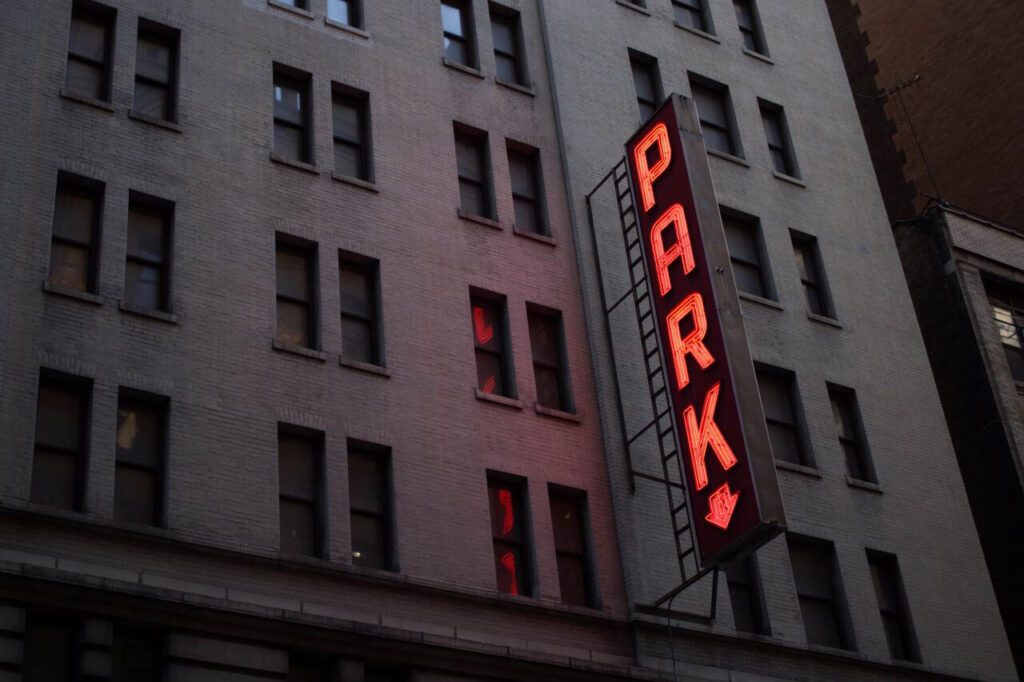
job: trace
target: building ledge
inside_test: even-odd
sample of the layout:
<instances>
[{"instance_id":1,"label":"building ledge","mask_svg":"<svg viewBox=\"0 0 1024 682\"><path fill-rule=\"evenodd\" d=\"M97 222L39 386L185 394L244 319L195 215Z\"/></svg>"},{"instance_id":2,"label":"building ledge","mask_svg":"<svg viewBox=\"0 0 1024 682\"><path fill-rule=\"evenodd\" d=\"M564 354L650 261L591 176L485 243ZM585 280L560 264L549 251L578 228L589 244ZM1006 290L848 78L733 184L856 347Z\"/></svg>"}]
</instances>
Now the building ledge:
<instances>
[{"instance_id":1,"label":"building ledge","mask_svg":"<svg viewBox=\"0 0 1024 682\"><path fill-rule=\"evenodd\" d=\"M390 371L387 367L370 363L363 362L340 356L338 365L344 367L387 378L391 375Z\"/></svg>"},{"instance_id":2,"label":"building ledge","mask_svg":"<svg viewBox=\"0 0 1024 682\"><path fill-rule=\"evenodd\" d=\"M325 25L345 32L363 39L370 39L370 34L366 30L361 28L352 26L341 22L336 21L326 16L324 20Z\"/></svg>"},{"instance_id":3,"label":"building ledge","mask_svg":"<svg viewBox=\"0 0 1024 682\"><path fill-rule=\"evenodd\" d=\"M504 226L497 220L477 215L465 213L460 207L457 212L457 214L460 219L476 223L495 229L500 230L504 229Z\"/></svg>"},{"instance_id":4,"label":"building ledge","mask_svg":"<svg viewBox=\"0 0 1024 682\"><path fill-rule=\"evenodd\" d=\"M737 291L738 297L742 300L748 301L770 308L781 311L784 310L783 306L777 301L743 291Z\"/></svg>"},{"instance_id":5,"label":"building ledge","mask_svg":"<svg viewBox=\"0 0 1024 682\"><path fill-rule=\"evenodd\" d=\"M170 312L144 308L123 301L119 301L119 309L123 312L160 321L166 323L173 324L177 324L179 320L178 316Z\"/></svg>"},{"instance_id":6,"label":"building ledge","mask_svg":"<svg viewBox=\"0 0 1024 682\"><path fill-rule=\"evenodd\" d=\"M749 168L750 164L747 160L742 157L731 154L715 149L706 147L706 151L709 156L717 157L744 167Z\"/></svg>"},{"instance_id":7,"label":"building ledge","mask_svg":"<svg viewBox=\"0 0 1024 682\"><path fill-rule=\"evenodd\" d=\"M320 174L320 169L314 164L291 159L271 151L270 156L270 160L275 163L293 168L316 175Z\"/></svg>"},{"instance_id":8,"label":"building ledge","mask_svg":"<svg viewBox=\"0 0 1024 682\"><path fill-rule=\"evenodd\" d=\"M99 306L103 305L103 299L97 294L53 285L49 281L44 281L42 288L44 292L54 295L73 299Z\"/></svg>"},{"instance_id":9,"label":"building ledge","mask_svg":"<svg viewBox=\"0 0 1024 682\"><path fill-rule=\"evenodd\" d=\"M556 246L556 240L551 236L538 233L524 231L520 230L517 226L513 225L513 233L521 237L529 239L551 246Z\"/></svg>"},{"instance_id":10,"label":"building ledge","mask_svg":"<svg viewBox=\"0 0 1024 682\"><path fill-rule=\"evenodd\" d=\"M847 474L846 479L847 484L852 487L880 494L884 492L884 488L880 485L876 483L854 478L848 475Z\"/></svg>"},{"instance_id":11,"label":"building ledge","mask_svg":"<svg viewBox=\"0 0 1024 682\"><path fill-rule=\"evenodd\" d=\"M534 407L537 414L578 424L581 423L581 418L578 413L551 408L535 402Z\"/></svg>"},{"instance_id":12,"label":"building ledge","mask_svg":"<svg viewBox=\"0 0 1024 682\"><path fill-rule=\"evenodd\" d=\"M307 19L314 19L314 14L310 10L303 9L275 0L268 0L268 5L277 9L282 10Z\"/></svg>"},{"instance_id":13,"label":"building ledge","mask_svg":"<svg viewBox=\"0 0 1024 682\"><path fill-rule=\"evenodd\" d=\"M806 188L806 183L800 178L773 170L772 173L774 177L778 179L803 188Z\"/></svg>"},{"instance_id":14,"label":"building ledge","mask_svg":"<svg viewBox=\"0 0 1024 682\"><path fill-rule=\"evenodd\" d=\"M840 329L843 329L843 325L839 321L834 318L809 312L807 314L808 319L818 323Z\"/></svg>"},{"instance_id":15,"label":"building ledge","mask_svg":"<svg viewBox=\"0 0 1024 682\"><path fill-rule=\"evenodd\" d=\"M721 40L714 34L674 21L673 22L675 27L710 41L717 44L721 44Z\"/></svg>"},{"instance_id":16,"label":"building ledge","mask_svg":"<svg viewBox=\"0 0 1024 682\"><path fill-rule=\"evenodd\" d=\"M535 98L536 94L532 87L518 83L504 80L505 79L495 78L496 83L501 86L527 95Z\"/></svg>"},{"instance_id":17,"label":"building ledge","mask_svg":"<svg viewBox=\"0 0 1024 682\"><path fill-rule=\"evenodd\" d=\"M484 392L478 388L475 388L475 395L478 400L489 402L505 407L521 410L523 409L523 405L521 401L515 398L508 397Z\"/></svg>"},{"instance_id":18,"label":"building ledge","mask_svg":"<svg viewBox=\"0 0 1024 682\"><path fill-rule=\"evenodd\" d=\"M806 476L818 479L823 478L820 472L817 468L805 465L790 462L782 460L776 460L775 465L776 469L794 472Z\"/></svg>"},{"instance_id":19,"label":"building ledge","mask_svg":"<svg viewBox=\"0 0 1024 682\"><path fill-rule=\"evenodd\" d=\"M115 112L115 107L111 102L94 98L76 93L65 88L60 90L60 96L65 99L90 106L109 112Z\"/></svg>"},{"instance_id":20,"label":"building ledge","mask_svg":"<svg viewBox=\"0 0 1024 682\"><path fill-rule=\"evenodd\" d=\"M746 47L742 47L742 52L747 55L758 60L771 65L774 65L774 60L769 56L765 54L757 52Z\"/></svg>"},{"instance_id":21,"label":"building ledge","mask_svg":"<svg viewBox=\"0 0 1024 682\"><path fill-rule=\"evenodd\" d=\"M181 133L183 129L178 123L153 117L132 110L128 110L128 118L178 133Z\"/></svg>"},{"instance_id":22,"label":"building ledge","mask_svg":"<svg viewBox=\"0 0 1024 682\"><path fill-rule=\"evenodd\" d=\"M276 339L272 340L272 348L276 351L287 353L322 362L326 361L326 353L320 350L300 346L281 342Z\"/></svg>"},{"instance_id":23,"label":"building ledge","mask_svg":"<svg viewBox=\"0 0 1024 682\"><path fill-rule=\"evenodd\" d=\"M352 186L374 193L379 193L380 191L376 184L373 182L331 171L331 178L338 182Z\"/></svg>"},{"instance_id":24,"label":"building ledge","mask_svg":"<svg viewBox=\"0 0 1024 682\"><path fill-rule=\"evenodd\" d=\"M442 63L447 67L452 69L475 77L483 80L485 77L483 73L477 69L461 63L452 61L442 56Z\"/></svg>"}]
</instances>

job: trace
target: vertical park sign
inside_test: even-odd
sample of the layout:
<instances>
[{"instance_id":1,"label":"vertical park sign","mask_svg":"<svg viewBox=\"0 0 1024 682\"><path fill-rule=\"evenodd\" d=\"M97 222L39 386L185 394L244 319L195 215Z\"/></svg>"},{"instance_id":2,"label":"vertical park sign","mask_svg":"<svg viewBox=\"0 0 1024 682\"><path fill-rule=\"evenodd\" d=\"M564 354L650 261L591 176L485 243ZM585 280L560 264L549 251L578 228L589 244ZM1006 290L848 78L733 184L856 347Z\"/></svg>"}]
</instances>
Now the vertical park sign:
<instances>
[{"instance_id":1,"label":"vertical park sign","mask_svg":"<svg viewBox=\"0 0 1024 682\"><path fill-rule=\"evenodd\" d=\"M673 94L626 144L626 154L647 279L675 427L676 447L685 480L697 556L702 567L723 564L758 547L785 529L785 518L757 384L699 122L693 101Z\"/></svg>"}]
</instances>

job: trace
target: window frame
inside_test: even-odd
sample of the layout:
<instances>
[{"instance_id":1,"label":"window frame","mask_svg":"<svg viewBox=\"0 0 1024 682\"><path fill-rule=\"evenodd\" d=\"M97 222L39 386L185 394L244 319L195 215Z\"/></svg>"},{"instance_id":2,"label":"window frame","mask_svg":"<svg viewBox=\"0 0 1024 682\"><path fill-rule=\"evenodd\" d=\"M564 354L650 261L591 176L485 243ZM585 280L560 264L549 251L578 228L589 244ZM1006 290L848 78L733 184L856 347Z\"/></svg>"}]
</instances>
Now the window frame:
<instances>
[{"instance_id":1,"label":"window frame","mask_svg":"<svg viewBox=\"0 0 1024 682\"><path fill-rule=\"evenodd\" d=\"M86 284L85 293L98 294L100 255L105 198L105 182L78 175L64 170L59 170L54 197L47 284L63 289L69 288L53 282L53 270L54 244L57 243L74 248L86 250ZM57 208L61 194L90 198L94 203L90 228L90 242L85 244L71 237L56 234Z\"/></svg>"},{"instance_id":2,"label":"window frame","mask_svg":"<svg viewBox=\"0 0 1024 682\"><path fill-rule=\"evenodd\" d=\"M565 600L561 583L561 573L559 572L560 599L563 603L584 608L601 608L594 558L594 553L588 496L586 491L550 483L548 483L549 510L551 514L551 521L556 563L559 557L566 556L578 560L582 563L585 595L585 604L576 604ZM583 545L580 552L558 548L557 535L555 531L554 505L551 500L561 498L573 503L579 522L579 531Z\"/></svg>"},{"instance_id":3,"label":"window frame","mask_svg":"<svg viewBox=\"0 0 1024 682\"><path fill-rule=\"evenodd\" d=\"M337 0L346 5L348 11L349 21L345 22L330 16L331 6L331 0L327 0L327 6L325 12L325 17L328 21L345 26L361 30L365 30L364 20L365 22L364 10L362 0Z\"/></svg>"},{"instance_id":4,"label":"window frame","mask_svg":"<svg viewBox=\"0 0 1024 682\"><path fill-rule=\"evenodd\" d=\"M38 450L42 449L75 458L74 468L75 478L71 511L85 512L86 477L90 455L93 379L44 368L39 373L37 384L36 403L34 419L32 471L30 477L30 501L35 504L51 507L37 498L34 492L37 487L35 483L37 454ZM63 446L39 441L37 432L40 412L40 396L44 387L53 390L57 390L67 394L74 394L79 402L78 407L79 428L77 434L77 448L73 450Z\"/></svg>"},{"instance_id":5,"label":"window frame","mask_svg":"<svg viewBox=\"0 0 1024 682\"><path fill-rule=\"evenodd\" d=\"M759 11L756 0L733 0L734 9L737 13L737 26L740 32L743 50L765 57L770 57ZM748 29L742 26L739 19L739 13L741 6L749 11L751 27ZM748 47L746 39L749 35L754 47Z\"/></svg>"},{"instance_id":6,"label":"window frame","mask_svg":"<svg viewBox=\"0 0 1024 682\"><path fill-rule=\"evenodd\" d=\"M1019 392L1024 390L1024 295L1021 284L986 278L983 281L996 341L1003 351L1008 371ZM1014 329L1013 336L1018 344L1007 343L1008 338L1003 329L1012 325ZM999 319L996 308L1000 308L1010 316L1010 321ZM1011 359L1011 354L1017 358L1020 369L1016 369L1017 365Z\"/></svg>"},{"instance_id":7,"label":"window frame","mask_svg":"<svg viewBox=\"0 0 1024 682\"><path fill-rule=\"evenodd\" d=\"M634 93L640 116L641 123L649 119L665 99L661 75L657 58L652 56L632 49L627 49L630 66L630 70ZM647 84L651 87L654 100L650 100L642 96L637 86L637 80L638 71L651 82ZM645 114L645 107L650 108L650 113Z\"/></svg>"},{"instance_id":8,"label":"window frame","mask_svg":"<svg viewBox=\"0 0 1024 682\"><path fill-rule=\"evenodd\" d=\"M167 93L167 105L163 116L157 119L171 123L178 123L178 101L180 70L180 30L143 18L139 16L136 34L136 57L133 87L132 114L152 119L150 114L138 111L136 107L139 80L151 86L165 89ZM167 83L162 83L148 76L138 74L138 47L145 34L150 42L161 43L169 50Z\"/></svg>"},{"instance_id":9,"label":"window frame","mask_svg":"<svg viewBox=\"0 0 1024 682\"><path fill-rule=\"evenodd\" d=\"M282 491L280 476L278 473L278 501L279 553L288 556L307 556L323 559L328 558L327 543L327 534L328 519L325 513L326 507L326 467L325 444L326 438L324 432L310 428L282 422L277 423L277 449L278 467L280 467L281 443L283 438L304 441L313 447L313 472L315 477L311 499L307 499ZM289 551L284 550L284 537L280 533L283 520L281 500L312 506L313 515L313 554Z\"/></svg>"},{"instance_id":10,"label":"window frame","mask_svg":"<svg viewBox=\"0 0 1024 682\"><path fill-rule=\"evenodd\" d=\"M737 632L741 632L763 636L772 636L772 631L764 597L764 590L759 568L755 553L751 553L721 569L725 577L731 605L733 610L734 628ZM754 626L754 630L740 629L736 622L735 615L736 611L733 588L733 584L741 584L747 592L747 600L750 607ZM730 569L740 566L746 583L736 580L735 572L730 576Z\"/></svg>"},{"instance_id":11,"label":"window frame","mask_svg":"<svg viewBox=\"0 0 1024 682\"><path fill-rule=\"evenodd\" d=\"M806 619L804 618L802 603L804 599L818 603L828 602L831 606L840 643L839 650L857 651L857 644L848 599L844 588L838 556L835 545L832 541L787 532L786 537L791 573L808 646L834 650L838 648L831 645L811 641ZM812 595L801 594L793 561L793 547L811 552L827 554L831 598L828 600ZM817 558L825 558L822 554Z\"/></svg>"},{"instance_id":12,"label":"window frame","mask_svg":"<svg viewBox=\"0 0 1024 682\"><path fill-rule=\"evenodd\" d=\"M478 375L478 379L475 384L478 395L496 396L513 400L519 399L512 352L507 296L470 286L470 318L474 348L475 367ZM500 353L485 347L477 337L474 317L478 302L497 307L494 318L499 321L502 327L499 339ZM502 393L485 391L479 385L479 352L498 357L498 363L502 373L502 384L506 390Z\"/></svg>"},{"instance_id":13,"label":"window frame","mask_svg":"<svg viewBox=\"0 0 1024 682\"><path fill-rule=\"evenodd\" d=\"M570 414L575 414L576 410L569 373L567 351L563 315L562 311L535 303L527 302L526 306L528 330L530 335L531 362L534 372L535 390L538 405L544 408L551 409ZM538 318L543 318L549 321L553 326L556 334L555 349L557 364L553 366L537 358L536 350L533 343L533 321ZM559 406L545 405L540 402L537 375L538 366L546 370L555 372L557 377L560 402Z\"/></svg>"},{"instance_id":14,"label":"window frame","mask_svg":"<svg viewBox=\"0 0 1024 682\"><path fill-rule=\"evenodd\" d=\"M319 299L319 286L318 245L313 242L277 231L275 235L275 328L274 337L275 343L313 350L320 350ZM305 301L291 295L280 293L277 284L277 255L281 252L302 257L306 262L307 270L306 274L309 300ZM307 345L294 344L280 339L277 325L280 303L283 302L305 306L307 313Z\"/></svg>"},{"instance_id":15,"label":"window frame","mask_svg":"<svg viewBox=\"0 0 1024 682\"><path fill-rule=\"evenodd\" d=\"M382 313L383 309L381 291L380 260L339 249L338 254L339 276L339 291L341 279L341 271L345 269L358 270L364 275L369 283L371 301L368 301L369 317L365 316L357 311L346 310L342 299L339 299L339 311L342 328L342 343L340 356L344 359L362 363L368 362L356 359L346 354L344 343L345 318L352 318L369 325L371 357L369 364L382 368L386 366L382 325Z\"/></svg>"},{"instance_id":16,"label":"window frame","mask_svg":"<svg viewBox=\"0 0 1024 682\"><path fill-rule=\"evenodd\" d=\"M712 19L707 0L671 0L673 20L676 25L689 30L693 30L713 36L716 35ZM695 16L699 17L700 26L693 26L692 23L686 23L679 21L679 10L681 10L691 17Z\"/></svg>"},{"instance_id":17,"label":"window frame","mask_svg":"<svg viewBox=\"0 0 1024 682\"><path fill-rule=\"evenodd\" d=\"M315 153L313 127L313 103L312 99L313 79L311 74L277 62L272 63L272 117L274 132L273 155L279 159L311 165L315 164ZM278 87L287 87L300 93L301 123L294 123L278 116L276 110L276 91ZM283 153L278 149L276 141L276 131L278 126L299 131L301 136L301 151L300 158L294 159Z\"/></svg>"},{"instance_id":18,"label":"window frame","mask_svg":"<svg viewBox=\"0 0 1024 682\"><path fill-rule=\"evenodd\" d=\"M162 245L161 243L162 257L160 261L155 261L144 256L134 255L129 252L126 238L125 259L125 277L122 300L133 307L141 307L128 300L128 263L134 263L159 269L160 277L158 306L154 310L166 313L172 313L172 299L173 237L175 219L175 204L171 201L136 191L129 190L129 210L126 228L126 235L131 229L131 213L136 212L160 218L163 224Z\"/></svg>"},{"instance_id":19,"label":"window frame","mask_svg":"<svg viewBox=\"0 0 1024 682\"><path fill-rule=\"evenodd\" d=\"M459 212L461 216L481 218L493 221L497 220L496 200L495 196L489 133L485 131L457 122L453 122L453 133L457 177L459 188ZM463 175L458 162L458 150L461 139L465 143L472 143L477 161L480 165L480 180ZM483 215L467 211L462 204L462 188L464 184L477 187L482 194L482 205L487 212Z\"/></svg>"},{"instance_id":20,"label":"window frame","mask_svg":"<svg viewBox=\"0 0 1024 682\"><path fill-rule=\"evenodd\" d=\"M739 262L743 266L756 270L760 284L763 293L759 294L741 289L737 282L737 289L739 293L777 302L777 294L764 241L764 233L760 218L720 204L719 208L724 230L728 236L726 222L742 225L742 229L749 230L758 262L754 263L736 255L730 247L726 238L727 248L735 276L735 263Z\"/></svg>"},{"instance_id":21,"label":"window frame","mask_svg":"<svg viewBox=\"0 0 1024 682\"><path fill-rule=\"evenodd\" d=\"M117 9L91 0L74 0L69 28L65 65L64 92L87 99L108 103L112 103L113 59L116 27ZM104 53L102 62L91 58L73 53L70 44L72 25L76 19L102 27L104 31ZM69 64L72 60L100 69L101 76L100 87L100 98L84 94L71 88L68 82Z\"/></svg>"},{"instance_id":22,"label":"window frame","mask_svg":"<svg viewBox=\"0 0 1024 682\"><path fill-rule=\"evenodd\" d=\"M891 657L896 660L920 663L922 659L902 575L896 555L868 548L865 550L883 629ZM875 580L875 567L883 565L886 570L892 571L889 577L893 580L892 587L897 602L895 611L883 607L881 597L878 593L879 584ZM901 657L896 655L888 630L885 626L887 615L897 619L907 656Z\"/></svg>"},{"instance_id":23,"label":"window frame","mask_svg":"<svg viewBox=\"0 0 1024 682\"><path fill-rule=\"evenodd\" d=\"M395 513L393 458L391 447L349 438L346 447L346 472L348 487L350 539L352 535L353 519L357 516L370 517L382 522L382 552L385 564L381 567L367 567L396 573L400 569L398 564ZM383 478L380 482L383 504L383 511L377 512L373 510L357 508L353 501L352 488L351 461L353 456L375 460L382 465ZM354 549L351 548L350 559L355 566Z\"/></svg>"},{"instance_id":24,"label":"window frame","mask_svg":"<svg viewBox=\"0 0 1024 682\"><path fill-rule=\"evenodd\" d=\"M711 79L694 72L687 72L691 96L698 114L702 137L705 141L705 150L713 154L723 154L729 157L745 160L745 154L729 86L723 83ZM701 111L698 102L697 89L710 94L720 101L724 116L726 120L724 126L705 118ZM723 150L714 147L708 146L702 130L707 127L725 135L729 142L729 150Z\"/></svg>"},{"instance_id":25,"label":"window frame","mask_svg":"<svg viewBox=\"0 0 1024 682\"><path fill-rule=\"evenodd\" d=\"M759 395L770 437L772 425L780 426L792 431L797 448L799 461L795 462L777 457L773 448L772 452L774 461L777 466L781 463L783 467L794 465L811 469L817 469L813 455L799 390L796 373L791 370L755 362L755 377L759 390ZM793 417L793 424L769 416L764 408L761 377L770 378L774 381L784 382L784 388L789 401L789 407Z\"/></svg>"},{"instance_id":26,"label":"window frame","mask_svg":"<svg viewBox=\"0 0 1024 682\"><path fill-rule=\"evenodd\" d=\"M528 484L525 478L499 472L487 469L486 473L488 513L487 517L490 528L492 550L497 550L500 545L519 549L521 571L517 571L516 580L517 592L502 592L497 581L499 574L495 573L495 588L499 593L523 597L532 597L538 594L535 582L536 571L534 551L534 543L528 493ZM490 497L492 488L506 489L510 491L513 505L518 504L518 512L513 507L513 514L518 517L514 520L521 525L520 540L513 540L502 537L496 537L493 530L494 522L490 514Z\"/></svg>"},{"instance_id":27,"label":"window frame","mask_svg":"<svg viewBox=\"0 0 1024 682\"><path fill-rule=\"evenodd\" d=\"M443 9L441 18L442 36L442 59L447 64L453 64L475 70L479 69L480 62L477 44L474 11L472 0L441 0L438 6L447 6L458 11L460 18L460 22L465 35L460 36L450 32L444 28ZM449 58L445 42L454 40L462 44L467 58L467 62L462 62Z\"/></svg>"},{"instance_id":28,"label":"window frame","mask_svg":"<svg viewBox=\"0 0 1024 682\"><path fill-rule=\"evenodd\" d=\"M832 320L837 320L836 312L833 303L830 288L825 273L824 265L819 243L816 237L790 228L790 235L794 253L794 263L797 267L797 274L804 291L804 301L809 315L826 318ZM799 268L795 253L799 248L804 250L804 260L812 266L815 281L805 279ZM817 313L811 309L808 300L808 289L816 293L815 297L822 311Z\"/></svg>"},{"instance_id":29,"label":"window frame","mask_svg":"<svg viewBox=\"0 0 1024 682\"><path fill-rule=\"evenodd\" d=\"M500 83L513 83L530 89L531 85L526 55L521 13L517 10L491 1L488 6L492 35L492 45L495 56L496 70L496 81ZM493 35L495 23L510 22L509 28L512 34L514 55L499 49ZM497 76L497 63L500 57L510 59L515 65L516 77L512 82Z\"/></svg>"},{"instance_id":30,"label":"window frame","mask_svg":"<svg viewBox=\"0 0 1024 682\"><path fill-rule=\"evenodd\" d=\"M761 116L772 168L774 172L793 178L800 179L801 175L784 107L764 99L757 98L759 110ZM781 146L772 143L768 128L771 123L778 127L778 135L781 141ZM778 169L773 152L781 154L783 161L783 169Z\"/></svg>"},{"instance_id":31,"label":"window frame","mask_svg":"<svg viewBox=\"0 0 1024 682\"><path fill-rule=\"evenodd\" d=\"M842 433L836 433L843 454L848 476L852 479L877 485L879 481L872 459L857 395L854 389L830 382L825 382L830 402L830 406L834 414L838 404L840 411L848 410L847 417L853 430L852 438ZM856 463L860 476L853 473L847 446L852 447L856 455Z\"/></svg>"},{"instance_id":32,"label":"window frame","mask_svg":"<svg viewBox=\"0 0 1024 682\"><path fill-rule=\"evenodd\" d=\"M509 168L510 185L513 207L513 227L515 231L528 234L535 234L546 237L552 237L551 232L546 197L540 150L536 148L510 139L506 139L506 157ZM516 192L513 176L513 156L526 163L534 188L535 197L529 197ZM517 200L532 203L534 216L538 231L533 231L522 228L515 219L515 208Z\"/></svg>"},{"instance_id":33,"label":"window frame","mask_svg":"<svg viewBox=\"0 0 1024 682\"><path fill-rule=\"evenodd\" d=\"M366 92L332 80L331 86L332 124L332 150L336 150L339 144L351 148L357 149L361 173L353 176L339 171L337 167L336 152L333 161L334 172L338 175L358 179L371 184L375 182L372 148L372 128L370 94ZM359 121L359 140L352 140L340 135L334 124L333 118L334 108L340 103L344 106L350 103L356 105L349 107L356 111Z\"/></svg>"},{"instance_id":34,"label":"window frame","mask_svg":"<svg viewBox=\"0 0 1024 682\"><path fill-rule=\"evenodd\" d=\"M122 467L150 472L154 475L155 507L153 511L153 521L150 525L161 528L166 526L167 484L167 455L169 448L170 420L170 401L167 397L123 386L118 388L118 397L117 410L121 411L122 402L143 406L158 413L159 425L159 435L158 452L156 453L157 465L153 467L148 467L137 462L123 461L119 456L120 448L115 445L115 494L114 515L123 522L140 523L119 518L117 508L117 486L116 477L118 469Z\"/></svg>"}]
</instances>

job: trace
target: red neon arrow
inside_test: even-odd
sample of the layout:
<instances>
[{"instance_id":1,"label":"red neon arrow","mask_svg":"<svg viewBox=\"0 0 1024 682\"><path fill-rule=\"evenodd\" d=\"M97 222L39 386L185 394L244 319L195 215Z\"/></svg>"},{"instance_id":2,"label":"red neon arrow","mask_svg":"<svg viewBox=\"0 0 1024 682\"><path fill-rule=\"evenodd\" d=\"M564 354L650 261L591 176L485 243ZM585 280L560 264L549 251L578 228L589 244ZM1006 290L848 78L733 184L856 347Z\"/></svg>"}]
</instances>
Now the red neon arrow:
<instances>
[{"instance_id":1,"label":"red neon arrow","mask_svg":"<svg viewBox=\"0 0 1024 682\"><path fill-rule=\"evenodd\" d=\"M726 531L729 525L739 497L739 492L732 493L727 482L713 492L708 498L710 510L705 518L710 523Z\"/></svg>"}]
</instances>

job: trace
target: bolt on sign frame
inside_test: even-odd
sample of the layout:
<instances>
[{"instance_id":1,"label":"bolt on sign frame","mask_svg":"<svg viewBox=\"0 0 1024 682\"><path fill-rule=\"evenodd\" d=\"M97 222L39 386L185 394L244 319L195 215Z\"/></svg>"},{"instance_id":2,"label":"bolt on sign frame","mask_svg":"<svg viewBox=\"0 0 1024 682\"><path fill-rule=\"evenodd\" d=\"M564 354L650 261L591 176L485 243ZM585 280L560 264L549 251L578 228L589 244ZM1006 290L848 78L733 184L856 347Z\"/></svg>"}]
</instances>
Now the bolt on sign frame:
<instances>
[{"instance_id":1,"label":"bolt on sign frame","mask_svg":"<svg viewBox=\"0 0 1024 682\"><path fill-rule=\"evenodd\" d=\"M785 516L755 375L718 206L694 101L674 93L626 143L626 156L647 289L660 354L662 378L669 397L671 423L675 436L674 449L662 461L674 458L683 471L691 531L701 573L757 548L785 529Z\"/></svg>"}]
</instances>

